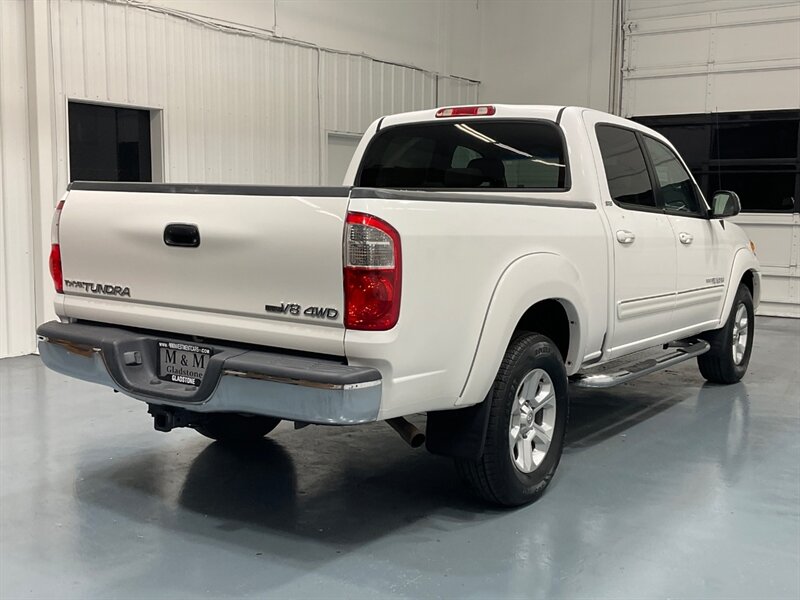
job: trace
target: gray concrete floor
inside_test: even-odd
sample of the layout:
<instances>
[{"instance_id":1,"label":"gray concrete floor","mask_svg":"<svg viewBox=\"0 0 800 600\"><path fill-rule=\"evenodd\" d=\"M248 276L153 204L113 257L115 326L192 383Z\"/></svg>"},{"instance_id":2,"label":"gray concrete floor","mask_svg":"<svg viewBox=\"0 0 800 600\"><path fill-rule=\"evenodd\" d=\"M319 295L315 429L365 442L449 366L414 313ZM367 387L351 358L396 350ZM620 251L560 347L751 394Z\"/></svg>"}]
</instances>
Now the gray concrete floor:
<instances>
[{"instance_id":1,"label":"gray concrete floor","mask_svg":"<svg viewBox=\"0 0 800 600\"><path fill-rule=\"evenodd\" d=\"M553 484L539 503L508 512L490 509L464 495L448 460L410 449L384 424L348 429L312 427L297 431L285 424L252 452L233 451L185 429L166 434L154 431L143 404L101 387L82 383L46 370L35 356L0 361L0 598L376 597L673 598L799 598L800 587L800 321L760 318L750 371L743 382L726 388L704 384L693 362L610 391L574 394L567 449Z\"/></svg>"}]
</instances>

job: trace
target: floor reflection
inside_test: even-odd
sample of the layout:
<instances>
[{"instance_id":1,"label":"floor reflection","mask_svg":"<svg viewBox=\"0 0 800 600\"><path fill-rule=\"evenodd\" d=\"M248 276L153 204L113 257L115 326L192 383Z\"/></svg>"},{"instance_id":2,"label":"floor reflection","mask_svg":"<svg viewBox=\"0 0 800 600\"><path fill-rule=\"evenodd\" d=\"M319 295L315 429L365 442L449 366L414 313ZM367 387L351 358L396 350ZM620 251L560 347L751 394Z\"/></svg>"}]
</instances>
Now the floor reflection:
<instances>
[{"instance_id":1,"label":"floor reflection","mask_svg":"<svg viewBox=\"0 0 800 600\"><path fill-rule=\"evenodd\" d=\"M167 435L154 432L140 403L44 370L35 358L0 360L0 393L4 398L0 461L2 467L1 596L74 597L184 597L358 595L529 597L531 589L546 597L689 597L694 596L797 597L798 481L798 373L796 364L798 324L772 321L764 325L746 382L731 386L705 385L694 364L687 364L608 391L574 391L565 456L548 492L534 505L511 511L494 510L466 496L449 460L408 448L385 423L355 428L310 427L296 432L286 423L254 448L229 448L182 429Z\"/></svg>"}]
</instances>

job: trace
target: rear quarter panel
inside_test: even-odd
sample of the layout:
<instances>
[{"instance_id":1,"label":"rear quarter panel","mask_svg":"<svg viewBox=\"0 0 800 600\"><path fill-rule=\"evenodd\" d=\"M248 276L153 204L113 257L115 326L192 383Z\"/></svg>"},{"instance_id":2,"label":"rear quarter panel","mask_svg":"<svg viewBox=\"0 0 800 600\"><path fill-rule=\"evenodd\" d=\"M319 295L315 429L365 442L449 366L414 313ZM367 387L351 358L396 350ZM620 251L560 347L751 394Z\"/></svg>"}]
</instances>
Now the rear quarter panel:
<instances>
[{"instance_id":1,"label":"rear quarter panel","mask_svg":"<svg viewBox=\"0 0 800 600\"><path fill-rule=\"evenodd\" d=\"M587 345L600 349L605 326L607 287L606 239L598 210L468 202L418 201L353 198L349 210L373 214L392 224L402 236L403 288L399 323L389 332L346 331L345 352L349 363L377 367L385 377L381 418L481 402L491 384L516 323L528 307L540 299L568 297L580 316L581 343L573 348L576 358ZM470 385L465 388L474 364L476 369ZM544 194L529 194L541 198Z\"/></svg>"}]
</instances>

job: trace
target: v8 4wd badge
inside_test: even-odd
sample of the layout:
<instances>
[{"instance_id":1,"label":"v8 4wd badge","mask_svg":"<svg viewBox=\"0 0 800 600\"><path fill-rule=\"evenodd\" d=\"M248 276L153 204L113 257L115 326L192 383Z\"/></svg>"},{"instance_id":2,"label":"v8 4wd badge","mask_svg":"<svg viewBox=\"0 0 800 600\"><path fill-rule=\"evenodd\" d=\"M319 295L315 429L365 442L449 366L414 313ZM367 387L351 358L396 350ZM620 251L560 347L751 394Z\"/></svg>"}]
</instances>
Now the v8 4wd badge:
<instances>
[{"instance_id":1,"label":"v8 4wd badge","mask_svg":"<svg viewBox=\"0 0 800 600\"><path fill-rule=\"evenodd\" d=\"M309 317L333 320L337 319L339 315L339 311L335 308L311 306L304 309L301 305L294 303L282 303L279 305L265 305L265 311L269 313L286 314L286 315L297 316L303 315Z\"/></svg>"}]
</instances>

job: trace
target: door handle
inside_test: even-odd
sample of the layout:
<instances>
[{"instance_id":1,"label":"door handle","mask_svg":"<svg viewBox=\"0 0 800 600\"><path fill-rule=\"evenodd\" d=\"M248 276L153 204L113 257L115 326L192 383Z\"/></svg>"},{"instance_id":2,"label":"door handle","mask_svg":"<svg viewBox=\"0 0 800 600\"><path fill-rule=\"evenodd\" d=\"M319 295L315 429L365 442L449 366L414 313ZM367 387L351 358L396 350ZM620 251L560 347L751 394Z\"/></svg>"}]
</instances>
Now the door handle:
<instances>
[{"instance_id":1,"label":"door handle","mask_svg":"<svg viewBox=\"0 0 800 600\"><path fill-rule=\"evenodd\" d=\"M632 244L635 240L635 235L633 232L626 230L618 230L616 233L616 238L618 242L625 245Z\"/></svg>"},{"instance_id":2,"label":"door handle","mask_svg":"<svg viewBox=\"0 0 800 600\"><path fill-rule=\"evenodd\" d=\"M691 234L684 232L680 232L678 237L680 242L685 245L688 245L692 243L694 238Z\"/></svg>"},{"instance_id":3,"label":"door handle","mask_svg":"<svg viewBox=\"0 0 800 600\"><path fill-rule=\"evenodd\" d=\"M192 224L173 223L167 225L164 230L163 239L164 243L169 246L182 247L198 247L200 244L200 235L197 226Z\"/></svg>"}]
</instances>

